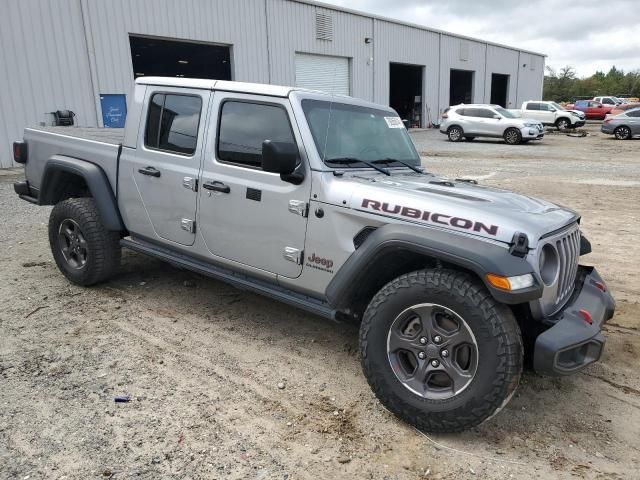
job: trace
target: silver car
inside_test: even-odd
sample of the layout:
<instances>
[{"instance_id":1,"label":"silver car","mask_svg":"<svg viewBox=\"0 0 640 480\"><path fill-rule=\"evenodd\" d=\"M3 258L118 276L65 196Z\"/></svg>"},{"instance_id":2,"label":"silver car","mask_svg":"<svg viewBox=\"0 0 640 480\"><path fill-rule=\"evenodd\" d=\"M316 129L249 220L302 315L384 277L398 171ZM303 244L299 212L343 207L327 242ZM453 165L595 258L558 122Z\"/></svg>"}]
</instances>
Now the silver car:
<instances>
[{"instance_id":1,"label":"silver car","mask_svg":"<svg viewBox=\"0 0 640 480\"><path fill-rule=\"evenodd\" d=\"M610 116L605 119L601 127L601 132L608 134L613 134L616 139L622 140L631 139L632 137L640 135L640 107L638 107L619 114L614 116Z\"/></svg>"},{"instance_id":2,"label":"silver car","mask_svg":"<svg viewBox=\"0 0 640 480\"><path fill-rule=\"evenodd\" d=\"M516 117L513 113L497 105L479 104L462 104L451 107L444 112L440 126L440 132L447 135L450 141L456 142L465 139L469 141L479 137L503 138L506 143L513 145L543 138L544 132L542 123L536 120Z\"/></svg>"}]
</instances>

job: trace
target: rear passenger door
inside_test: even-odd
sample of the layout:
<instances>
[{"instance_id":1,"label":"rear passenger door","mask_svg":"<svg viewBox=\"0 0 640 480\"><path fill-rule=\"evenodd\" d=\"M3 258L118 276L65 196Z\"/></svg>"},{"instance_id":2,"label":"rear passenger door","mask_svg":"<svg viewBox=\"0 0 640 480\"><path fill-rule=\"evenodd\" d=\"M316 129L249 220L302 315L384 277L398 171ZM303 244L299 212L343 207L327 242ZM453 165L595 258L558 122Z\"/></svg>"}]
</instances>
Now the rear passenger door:
<instances>
[{"instance_id":1,"label":"rear passenger door","mask_svg":"<svg viewBox=\"0 0 640 480\"><path fill-rule=\"evenodd\" d=\"M543 112L541 112L541 102L530 102L526 104L526 110L527 111L523 112L522 118L535 120L544 122L543 116Z\"/></svg>"},{"instance_id":2,"label":"rear passenger door","mask_svg":"<svg viewBox=\"0 0 640 480\"><path fill-rule=\"evenodd\" d=\"M210 130L207 151L202 170L199 210L199 229L209 251L214 255L267 272L293 278L301 274L311 185L311 179L301 139L288 99L217 91L212 107L212 117L217 119L218 125ZM278 174L264 172L261 167L262 142L266 140L298 144L300 163L299 168L307 171L302 182L298 185L283 181Z\"/></svg>"},{"instance_id":3,"label":"rear passenger door","mask_svg":"<svg viewBox=\"0 0 640 480\"><path fill-rule=\"evenodd\" d=\"M211 92L206 90L149 86L146 92L137 149L134 155L123 156L120 167L125 196L122 200L122 206L127 212L133 233L152 239L158 239L182 245L192 245L195 240L195 225L197 198L197 181L199 174L204 140L203 129ZM127 191L127 181L130 185Z\"/></svg>"}]
</instances>

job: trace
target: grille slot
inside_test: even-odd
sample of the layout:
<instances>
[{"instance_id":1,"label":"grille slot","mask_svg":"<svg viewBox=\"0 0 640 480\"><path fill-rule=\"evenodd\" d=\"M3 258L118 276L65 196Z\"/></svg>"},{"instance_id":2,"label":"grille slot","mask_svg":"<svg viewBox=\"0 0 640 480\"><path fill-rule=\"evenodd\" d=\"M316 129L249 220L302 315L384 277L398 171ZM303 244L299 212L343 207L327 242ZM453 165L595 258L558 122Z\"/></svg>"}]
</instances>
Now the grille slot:
<instances>
[{"instance_id":1,"label":"grille slot","mask_svg":"<svg viewBox=\"0 0 640 480\"><path fill-rule=\"evenodd\" d=\"M560 267L558 281L558 289L555 304L557 305L562 302L572 293L577 272L580 247L580 231L576 229L564 236L555 240L555 244L558 254Z\"/></svg>"}]
</instances>

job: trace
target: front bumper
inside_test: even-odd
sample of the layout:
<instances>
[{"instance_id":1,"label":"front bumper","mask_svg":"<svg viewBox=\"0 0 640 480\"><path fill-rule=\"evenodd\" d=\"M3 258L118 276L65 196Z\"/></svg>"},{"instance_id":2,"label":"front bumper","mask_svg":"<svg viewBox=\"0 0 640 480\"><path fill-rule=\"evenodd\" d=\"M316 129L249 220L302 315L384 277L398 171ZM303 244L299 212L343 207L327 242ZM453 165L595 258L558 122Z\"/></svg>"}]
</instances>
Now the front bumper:
<instances>
[{"instance_id":1,"label":"front bumper","mask_svg":"<svg viewBox=\"0 0 640 480\"><path fill-rule=\"evenodd\" d=\"M522 138L531 140L532 139L542 139L544 136L544 129L539 129L536 127L525 127L520 129L521 131Z\"/></svg>"},{"instance_id":2,"label":"front bumper","mask_svg":"<svg viewBox=\"0 0 640 480\"><path fill-rule=\"evenodd\" d=\"M580 120L573 123L572 128L578 128L582 127L586 124L586 120Z\"/></svg>"},{"instance_id":3,"label":"front bumper","mask_svg":"<svg viewBox=\"0 0 640 480\"><path fill-rule=\"evenodd\" d=\"M615 309L615 301L594 267L579 266L574 294L562 311L552 318L553 326L538 336L535 343L533 361L535 370L540 373L552 375L568 375L574 373L599 360L604 346L605 340L601 332L602 325L613 316Z\"/></svg>"}]
</instances>

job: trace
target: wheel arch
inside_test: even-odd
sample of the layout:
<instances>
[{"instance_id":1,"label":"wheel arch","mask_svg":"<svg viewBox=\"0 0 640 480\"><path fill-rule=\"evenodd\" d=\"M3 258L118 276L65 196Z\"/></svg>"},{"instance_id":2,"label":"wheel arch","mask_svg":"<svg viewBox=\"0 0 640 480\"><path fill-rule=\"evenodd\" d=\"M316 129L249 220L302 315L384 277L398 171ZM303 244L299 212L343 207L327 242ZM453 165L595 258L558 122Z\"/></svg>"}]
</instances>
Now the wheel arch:
<instances>
[{"instance_id":1,"label":"wheel arch","mask_svg":"<svg viewBox=\"0 0 640 480\"><path fill-rule=\"evenodd\" d=\"M125 228L120 215L112 188L104 171L97 165L80 159L59 155L54 155L48 160L44 170L42 183L38 199L39 205L53 205L68 198L89 196L94 198L103 223L106 229L112 231L124 231Z\"/></svg>"},{"instance_id":2,"label":"wheel arch","mask_svg":"<svg viewBox=\"0 0 640 480\"><path fill-rule=\"evenodd\" d=\"M540 297L542 293L541 283L516 293L496 289L486 279L487 273L509 276L521 275L533 272L531 267L524 259L511 255L505 247L479 239L441 230L431 229L427 232L424 227L390 224L379 228L367 237L363 244L352 254L337 272L327 287L325 294L329 303L336 309L359 317L370 300L380 288L393 279L403 274L429 267L440 267L466 271L482 282L496 300L506 304L520 304Z\"/></svg>"}]
</instances>

